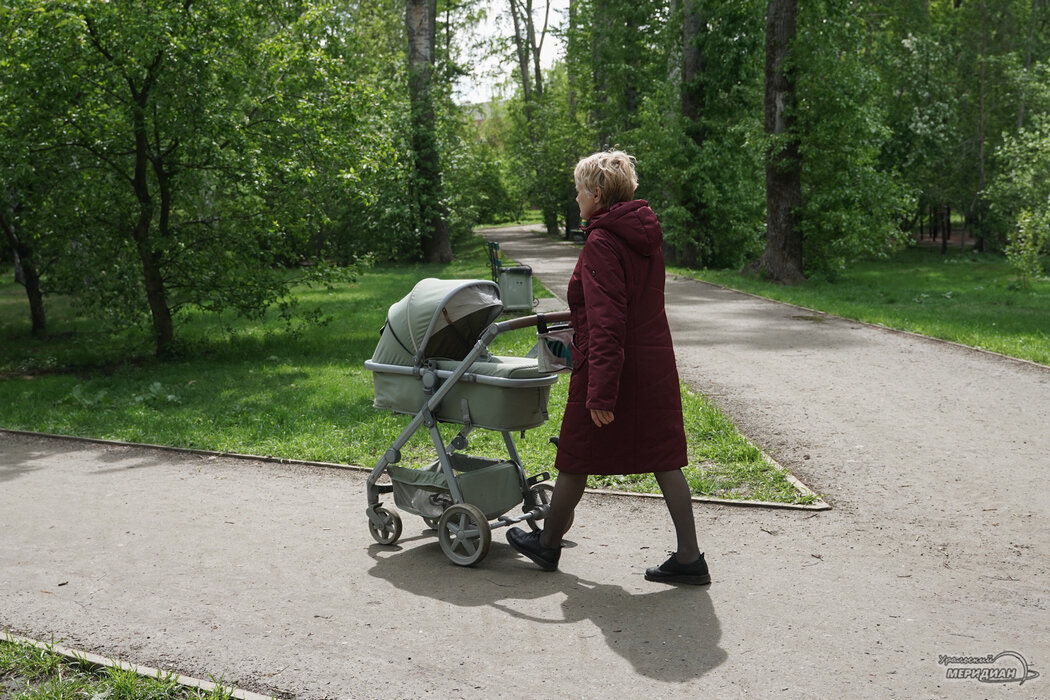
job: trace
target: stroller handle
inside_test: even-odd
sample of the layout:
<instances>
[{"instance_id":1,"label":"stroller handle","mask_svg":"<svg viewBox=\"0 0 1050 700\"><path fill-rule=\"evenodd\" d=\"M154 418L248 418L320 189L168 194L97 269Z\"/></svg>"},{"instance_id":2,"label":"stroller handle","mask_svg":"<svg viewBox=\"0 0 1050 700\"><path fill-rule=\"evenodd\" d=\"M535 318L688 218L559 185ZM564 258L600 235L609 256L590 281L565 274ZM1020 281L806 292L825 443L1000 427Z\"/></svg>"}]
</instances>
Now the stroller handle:
<instances>
[{"instance_id":1,"label":"stroller handle","mask_svg":"<svg viewBox=\"0 0 1050 700\"><path fill-rule=\"evenodd\" d=\"M569 311L562 311L553 313L539 314L513 319L496 324L499 333L535 326L539 327L548 323L555 323L559 322L570 321L571 315Z\"/></svg>"}]
</instances>

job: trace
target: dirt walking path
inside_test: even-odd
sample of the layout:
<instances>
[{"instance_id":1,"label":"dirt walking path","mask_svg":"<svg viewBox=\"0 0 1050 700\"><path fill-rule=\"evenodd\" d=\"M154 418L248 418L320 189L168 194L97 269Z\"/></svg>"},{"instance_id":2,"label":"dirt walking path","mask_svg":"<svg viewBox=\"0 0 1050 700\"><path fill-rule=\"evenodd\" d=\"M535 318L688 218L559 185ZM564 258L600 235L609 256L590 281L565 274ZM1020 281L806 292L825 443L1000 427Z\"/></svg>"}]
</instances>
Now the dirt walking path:
<instances>
[{"instance_id":1,"label":"dirt walking path","mask_svg":"<svg viewBox=\"0 0 1050 700\"><path fill-rule=\"evenodd\" d=\"M497 529L489 556L473 570L452 566L419 519L408 516L398 548L375 546L366 530L363 474L0 433L0 628L206 679L211 674L251 690L301 698L764 697L1046 697L1050 686L1050 640L1047 629L1050 504L1044 493L1050 462L1050 369L829 317L686 280L668 280L668 307L682 375L735 419L746 433L835 507L822 513L697 504L697 526L715 578L710 588L669 587L645 582L641 572L673 546L667 514L659 500L588 495L581 505L559 573L542 573L510 549ZM578 250L520 230L495 232L508 258L531 265L539 279L561 296ZM1022 673L1030 680L996 685L950 675Z\"/></svg>"}]
</instances>

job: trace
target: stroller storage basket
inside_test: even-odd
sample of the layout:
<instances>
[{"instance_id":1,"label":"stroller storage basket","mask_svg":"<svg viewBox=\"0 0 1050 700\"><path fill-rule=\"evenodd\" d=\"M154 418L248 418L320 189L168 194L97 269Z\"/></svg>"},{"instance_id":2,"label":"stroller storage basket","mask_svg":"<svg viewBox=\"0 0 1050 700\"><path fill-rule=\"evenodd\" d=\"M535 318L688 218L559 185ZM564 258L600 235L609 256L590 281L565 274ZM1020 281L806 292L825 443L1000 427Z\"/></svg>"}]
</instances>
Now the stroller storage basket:
<instances>
[{"instance_id":1,"label":"stroller storage basket","mask_svg":"<svg viewBox=\"0 0 1050 700\"><path fill-rule=\"evenodd\" d=\"M465 501L477 506L489 519L501 515L522 502L522 485L519 469L511 462L452 453L449 457ZM387 470L393 485L393 494L397 508L428 518L437 518L452 501L447 480L439 461L434 461L426 469L415 469L390 465Z\"/></svg>"},{"instance_id":2,"label":"stroller storage basket","mask_svg":"<svg viewBox=\"0 0 1050 700\"><path fill-rule=\"evenodd\" d=\"M475 362L449 391L434 412L437 419L443 422L464 424L469 421L474 426L494 430L524 430L542 425L548 419L547 408L551 386L558 381L557 375L540 373L535 358L500 357L490 356L484 360ZM386 365L368 361L364 366L373 372L375 407L397 413L415 414L423 407L429 397L424 391L422 379L424 369L394 365ZM432 361L433 371L440 382L451 377L459 363L451 361Z\"/></svg>"}]
</instances>

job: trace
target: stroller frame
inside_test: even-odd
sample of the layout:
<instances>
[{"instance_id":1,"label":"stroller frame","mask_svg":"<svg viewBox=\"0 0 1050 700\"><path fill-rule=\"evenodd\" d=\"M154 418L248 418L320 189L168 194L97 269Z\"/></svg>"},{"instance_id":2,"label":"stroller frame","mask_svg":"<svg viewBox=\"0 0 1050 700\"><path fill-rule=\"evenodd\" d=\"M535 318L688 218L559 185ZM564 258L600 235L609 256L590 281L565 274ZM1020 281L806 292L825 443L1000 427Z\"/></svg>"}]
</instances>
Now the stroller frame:
<instances>
[{"instance_id":1,"label":"stroller frame","mask_svg":"<svg viewBox=\"0 0 1050 700\"><path fill-rule=\"evenodd\" d=\"M389 364L369 359L364 366L378 376L401 377L420 383L425 399L407 426L379 460L366 481L368 531L379 544L394 545L401 536L403 525L398 511L381 503L381 495L392 494L399 509L422 517L427 526L437 530L440 547L448 559L459 566L473 566L488 554L493 529L526 522L535 530L548 513L553 490L546 472L527 477L510 429L475 425L484 418L472 419L465 397L462 412L440 407L457 386L472 383L515 390L549 387L557 381L558 374L540 374L526 378L487 376L471 370L475 362L492 359L487 348L500 334L533 326L540 330L549 322L569 321L569 312L522 317L489 324L454 370L421 358L422 350L416 353L412 366ZM402 448L418 430L427 429L438 458L426 469L399 468ZM476 457L461 453L468 448L468 434L479 426L502 433L507 455L505 460ZM464 427L447 444L439 429L440 422L459 424ZM523 511L517 515L505 514L519 504Z\"/></svg>"}]
</instances>

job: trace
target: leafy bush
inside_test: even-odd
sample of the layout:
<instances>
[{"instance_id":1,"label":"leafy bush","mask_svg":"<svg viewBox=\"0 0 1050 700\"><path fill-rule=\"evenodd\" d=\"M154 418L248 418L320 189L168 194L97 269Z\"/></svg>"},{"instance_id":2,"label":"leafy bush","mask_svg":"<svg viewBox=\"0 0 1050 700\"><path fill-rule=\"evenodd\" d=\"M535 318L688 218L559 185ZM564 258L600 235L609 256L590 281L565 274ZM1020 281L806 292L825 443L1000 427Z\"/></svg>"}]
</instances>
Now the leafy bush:
<instances>
[{"instance_id":1,"label":"leafy bush","mask_svg":"<svg viewBox=\"0 0 1050 700\"><path fill-rule=\"evenodd\" d=\"M1017 229L1006 247L1005 252L1012 268L1017 272L1022 289L1029 289L1034 279L1042 276L1044 271L1041 255L1050 242L1050 208L1034 213L1027 211L1022 212L1018 219Z\"/></svg>"}]
</instances>

